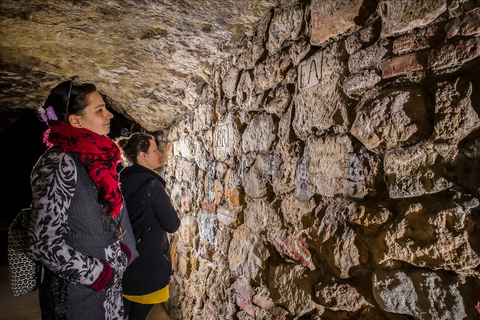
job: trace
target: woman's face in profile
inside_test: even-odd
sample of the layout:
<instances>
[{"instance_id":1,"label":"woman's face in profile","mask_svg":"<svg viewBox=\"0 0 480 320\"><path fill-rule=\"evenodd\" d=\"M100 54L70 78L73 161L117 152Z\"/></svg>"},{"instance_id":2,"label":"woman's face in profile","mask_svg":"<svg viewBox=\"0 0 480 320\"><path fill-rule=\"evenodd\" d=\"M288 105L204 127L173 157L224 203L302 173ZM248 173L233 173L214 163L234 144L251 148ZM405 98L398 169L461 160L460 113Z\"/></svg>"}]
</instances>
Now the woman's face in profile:
<instances>
[{"instance_id":1,"label":"woman's face in profile","mask_svg":"<svg viewBox=\"0 0 480 320\"><path fill-rule=\"evenodd\" d=\"M144 166L151 169L155 169L161 166L161 157L162 153L158 150L156 142L150 138L149 142L149 146L148 150L146 154Z\"/></svg>"},{"instance_id":2,"label":"woman's face in profile","mask_svg":"<svg viewBox=\"0 0 480 320\"><path fill-rule=\"evenodd\" d=\"M103 99L99 93L95 91L87 95L88 106L84 109L85 114L76 116L74 122L71 124L74 126L78 125L80 127L94 132L100 135L105 135L109 133L110 129L110 119L114 116L111 112L106 109ZM79 123L75 123L76 120Z\"/></svg>"}]
</instances>

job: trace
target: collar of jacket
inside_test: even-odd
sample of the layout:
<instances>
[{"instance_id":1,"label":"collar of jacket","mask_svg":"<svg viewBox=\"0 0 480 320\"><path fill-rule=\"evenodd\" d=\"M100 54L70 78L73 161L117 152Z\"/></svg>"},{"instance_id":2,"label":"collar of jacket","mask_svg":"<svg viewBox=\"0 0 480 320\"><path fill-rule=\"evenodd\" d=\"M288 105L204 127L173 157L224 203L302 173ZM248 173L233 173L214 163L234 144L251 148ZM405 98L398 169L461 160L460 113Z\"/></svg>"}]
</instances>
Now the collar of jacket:
<instances>
[{"instance_id":1,"label":"collar of jacket","mask_svg":"<svg viewBox=\"0 0 480 320\"><path fill-rule=\"evenodd\" d=\"M121 170L119 174L124 176L132 174L145 173L146 173L159 180L163 185L165 187L166 182L165 181L157 172L153 170L136 163L133 164L133 165L126 167Z\"/></svg>"}]
</instances>

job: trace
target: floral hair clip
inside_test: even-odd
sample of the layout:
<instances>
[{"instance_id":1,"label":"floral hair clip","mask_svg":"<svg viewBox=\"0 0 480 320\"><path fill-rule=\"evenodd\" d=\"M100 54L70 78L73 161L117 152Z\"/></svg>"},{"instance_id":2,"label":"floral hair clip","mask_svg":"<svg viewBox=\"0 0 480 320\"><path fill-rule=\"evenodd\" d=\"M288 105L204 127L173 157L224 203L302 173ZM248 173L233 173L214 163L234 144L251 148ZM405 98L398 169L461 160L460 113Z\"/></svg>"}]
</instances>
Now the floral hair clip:
<instances>
[{"instance_id":1,"label":"floral hair clip","mask_svg":"<svg viewBox=\"0 0 480 320\"><path fill-rule=\"evenodd\" d=\"M51 106L44 109L43 107L39 107L37 110L38 113L43 121L46 122L49 120L53 120L58 121L58 119L56 115L52 106Z\"/></svg>"}]
</instances>

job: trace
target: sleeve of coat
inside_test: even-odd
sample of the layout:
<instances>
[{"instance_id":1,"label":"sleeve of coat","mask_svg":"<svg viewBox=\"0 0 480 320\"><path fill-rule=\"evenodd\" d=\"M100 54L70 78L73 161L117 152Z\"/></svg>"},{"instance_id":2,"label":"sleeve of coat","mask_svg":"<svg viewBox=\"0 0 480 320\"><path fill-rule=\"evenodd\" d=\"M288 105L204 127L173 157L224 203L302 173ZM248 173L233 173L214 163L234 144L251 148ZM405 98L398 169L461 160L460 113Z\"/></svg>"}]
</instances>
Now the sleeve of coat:
<instances>
[{"instance_id":1,"label":"sleeve of coat","mask_svg":"<svg viewBox=\"0 0 480 320\"><path fill-rule=\"evenodd\" d=\"M32 204L32 218L28 233L30 244L28 253L31 258L40 262L61 277L71 282L91 286L103 271L103 263L96 258L84 255L66 243L65 236L69 231L67 223L67 210L70 205L75 189L75 164L70 155L59 151L54 151L43 154L32 172L31 181L33 197Z\"/></svg>"},{"instance_id":2,"label":"sleeve of coat","mask_svg":"<svg viewBox=\"0 0 480 320\"><path fill-rule=\"evenodd\" d=\"M152 191L147 193L150 193L151 206L155 214L161 225L164 230L170 233L177 231L180 226L180 220L176 212L171 203L170 198L166 192L163 185L160 181L156 179L152 179L149 183L148 189Z\"/></svg>"}]
</instances>

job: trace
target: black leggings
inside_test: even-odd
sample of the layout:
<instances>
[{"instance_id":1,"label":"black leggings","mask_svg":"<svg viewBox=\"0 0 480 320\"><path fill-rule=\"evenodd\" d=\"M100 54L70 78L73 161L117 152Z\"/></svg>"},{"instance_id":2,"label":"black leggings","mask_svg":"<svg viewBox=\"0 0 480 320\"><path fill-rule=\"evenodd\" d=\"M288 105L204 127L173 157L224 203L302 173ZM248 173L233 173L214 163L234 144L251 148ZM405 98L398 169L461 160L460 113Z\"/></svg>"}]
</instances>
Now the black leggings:
<instances>
[{"instance_id":1,"label":"black leggings","mask_svg":"<svg viewBox=\"0 0 480 320\"><path fill-rule=\"evenodd\" d=\"M145 320L148 314L153 307L155 305L151 304L142 304L133 302L124 298L123 300L124 302L125 318L128 314L129 317L128 320Z\"/></svg>"}]
</instances>

